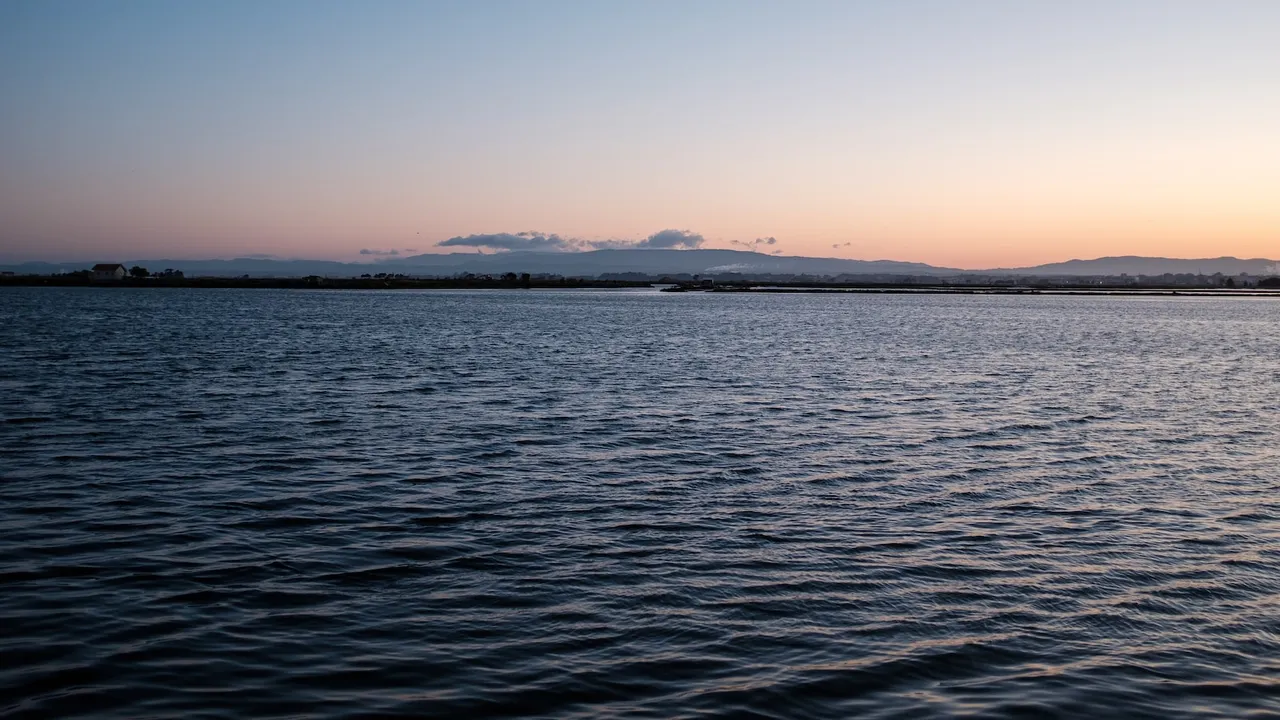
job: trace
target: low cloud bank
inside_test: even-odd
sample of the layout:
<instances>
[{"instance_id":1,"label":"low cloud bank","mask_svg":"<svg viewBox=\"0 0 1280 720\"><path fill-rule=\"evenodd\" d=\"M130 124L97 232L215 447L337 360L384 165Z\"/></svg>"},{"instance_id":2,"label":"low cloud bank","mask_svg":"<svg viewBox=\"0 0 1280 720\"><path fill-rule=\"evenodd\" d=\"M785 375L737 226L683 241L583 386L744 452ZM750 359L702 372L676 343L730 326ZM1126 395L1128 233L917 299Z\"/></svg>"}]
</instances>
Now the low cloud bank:
<instances>
[{"instance_id":1,"label":"low cloud bank","mask_svg":"<svg viewBox=\"0 0 1280 720\"><path fill-rule=\"evenodd\" d=\"M602 249L693 249L703 245L706 239L700 234L686 230L666 229L652 234L641 240L586 240L533 231L513 233L477 234L454 237L437 243L437 247L465 247L506 251L573 252ZM360 254L376 254L372 251L362 250Z\"/></svg>"},{"instance_id":2,"label":"low cloud bank","mask_svg":"<svg viewBox=\"0 0 1280 720\"><path fill-rule=\"evenodd\" d=\"M578 241L567 239L555 234L532 232L482 234L453 237L436 244L441 247L468 247L515 251L572 251L578 249Z\"/></svg>"},{"instance_id":3,"label":"low cloud bank","mask_svg":"<svg viewBox=\"0 0 1280 720\"><path fill-rule=\"evenodd\" d=\"M705 241L703 235L684 230L666 229L651 235L635 244L636 248L689 249L700 247Z\"/></svg>"}]
</instances>

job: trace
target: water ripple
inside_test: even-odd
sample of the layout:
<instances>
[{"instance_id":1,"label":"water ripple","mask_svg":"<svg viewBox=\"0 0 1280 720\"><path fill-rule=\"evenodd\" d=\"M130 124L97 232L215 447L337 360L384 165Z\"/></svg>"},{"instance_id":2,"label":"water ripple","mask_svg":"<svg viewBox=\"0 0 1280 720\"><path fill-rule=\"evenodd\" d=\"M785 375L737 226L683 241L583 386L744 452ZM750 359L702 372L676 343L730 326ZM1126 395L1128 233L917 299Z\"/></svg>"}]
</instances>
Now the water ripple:
<instances>
[{"instance_id":1,"label":"water ripple","mask_svg":"<svg viewBox=\"0 0 1280 720\"><path fill-rule=\"evenodd\" d=\"M0 294L0 622L0 714L15 717L323 716L544 717L1228 717L1280 717L1280 425L1273 401L1280 372L1280 305L1257 299L967 296L671 295L643 292L325 292L11 288Z\"/></svg>"}]
</instances>

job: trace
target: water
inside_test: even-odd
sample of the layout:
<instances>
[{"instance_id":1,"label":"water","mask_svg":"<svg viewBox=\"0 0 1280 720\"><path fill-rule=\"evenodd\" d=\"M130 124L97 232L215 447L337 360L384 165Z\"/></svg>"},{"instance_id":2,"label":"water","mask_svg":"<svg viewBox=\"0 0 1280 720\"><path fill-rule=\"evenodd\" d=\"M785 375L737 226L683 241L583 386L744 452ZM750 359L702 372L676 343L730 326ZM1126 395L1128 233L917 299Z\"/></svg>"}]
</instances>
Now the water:
<instances>
[{"instance_id":1,"label":"water","mask_svg":"<svg viewBox=\"0 0 1280 720\"><path fill-rule=\"evenodd\" d=\"M662 294L649 292L296 292L29 288L0 290L0 714L11 717L778 717L1235 717L1280 715L1280 304L1266 299Z\"/></svg>"}]
</instances>

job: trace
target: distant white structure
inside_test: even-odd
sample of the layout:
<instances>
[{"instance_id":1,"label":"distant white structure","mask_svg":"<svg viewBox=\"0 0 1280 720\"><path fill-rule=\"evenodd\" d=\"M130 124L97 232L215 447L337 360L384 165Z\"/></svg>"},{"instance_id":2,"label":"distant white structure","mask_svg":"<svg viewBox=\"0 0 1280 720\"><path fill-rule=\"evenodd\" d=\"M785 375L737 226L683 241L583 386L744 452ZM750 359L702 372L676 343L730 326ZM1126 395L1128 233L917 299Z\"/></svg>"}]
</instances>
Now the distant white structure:
<instances>
[{"instance_id":1,"label":"distant white structure","mask_svg":"<svg viewBox=\"0 0 1280 720\"><path fill-rule=\"evenodd\" d=\"M118 281L123 279L128 274L126 269L122 264L96 264L92 269L92 281Z\"/></svg>"}]
</instances>

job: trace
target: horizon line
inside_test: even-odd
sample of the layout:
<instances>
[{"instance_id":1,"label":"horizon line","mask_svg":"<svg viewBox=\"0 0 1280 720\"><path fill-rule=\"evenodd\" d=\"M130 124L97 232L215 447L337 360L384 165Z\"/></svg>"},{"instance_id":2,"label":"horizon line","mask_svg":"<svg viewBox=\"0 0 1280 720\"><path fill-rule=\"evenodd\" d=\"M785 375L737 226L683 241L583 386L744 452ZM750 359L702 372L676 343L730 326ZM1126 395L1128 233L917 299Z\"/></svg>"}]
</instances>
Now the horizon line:
<instances>
[{"instance_id":1,"label":"horizon line","mask_svg":"<svg viewBox=\"0 0 1280 720\"><path fill-rule=\"evenodd\" d=\"M195 263L253 261L280 263L327 263L368 267L391 266L422 257L451 257L455 256L494 257L514 255L565 256L586 255L613 250L621 250L629 252L662 251L683 253L701 251L711 251L760 256L764 259L801 259L867 263L889 263L909 265L920 265L939 270L970 272L1026 270L1058 265L1123 260L1174 261L1182 262L1213 261L1268 262L1280 265L1280 260L1264 257L1241 257L1233 255L1222 255L1214 257L1179 257L1155 255L1107 255L1090 258L1079 257L1030 265L992 266L967 268L934 264L916 260L899 260L887 258L868 259L818 255L794 255L765 253L753 250L730 248L599 248L587 250L558 251L554 250L497 250L483 253L469 252L426 252L409 255L380 255L366 261L307 257L292 257L258 254L212 257L145 257L129 258L119 264L149 262ZM103 259L81 260L0 260L0 264L16 267L31 265L44 265L57 266L106 263L113 261Z\"/></svg>"}]
</instances>

